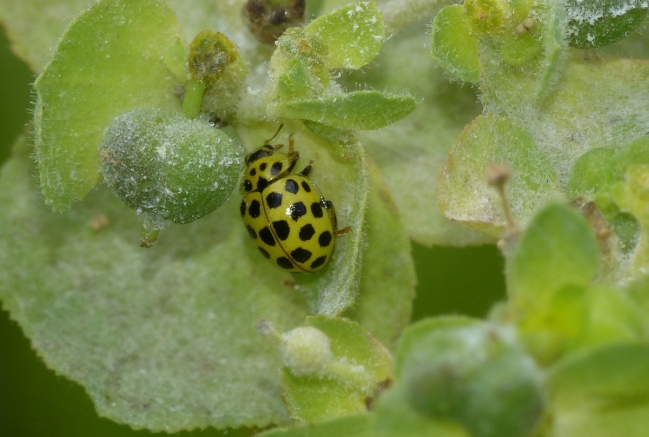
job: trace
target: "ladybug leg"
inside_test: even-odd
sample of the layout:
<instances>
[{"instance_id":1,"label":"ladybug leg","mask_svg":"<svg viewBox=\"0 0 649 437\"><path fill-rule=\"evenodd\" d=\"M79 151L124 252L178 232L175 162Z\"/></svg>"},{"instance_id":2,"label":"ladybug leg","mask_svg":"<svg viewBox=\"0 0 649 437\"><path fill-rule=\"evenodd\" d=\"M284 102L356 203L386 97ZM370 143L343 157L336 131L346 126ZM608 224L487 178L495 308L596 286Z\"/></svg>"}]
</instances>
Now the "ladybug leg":
<instances>
[{"instance_id":1,"label":"ladybug leg","mask_svg":"<svg viewBox=\"0 0 649 437\"><path fill-rule=\"evenodd\" d=\"M299 158L299 152L295 151L294 148L294 142L293 135L292 132L289 136L289 151L287 155L289 159L290 163L287 173L292 171L296 164Z\"/></svg>"},{"instance_id":2,"label":"ladybug leg","mask_svg":"<svg viewBox=\"0 0 649 437\"><path fill-rule=\"evenodd\" d=\"M312 170L312 165L314 161L312 159L307 166L298 174L301 176L308 177L310 174Z\"/></svg>"},{"instance_id":3,"label":"ladybug leg","mask_svg":"<svg viewBox=\"0 0 649 437\"><path fill-rule=\"evenodd\" d=\"M332 202L321 198L320 202L321 206L329 211L330 215L336 235L338 236L346 234L351 230L351 226L348 226L342 229L338 229L337 223L337 219L334 206Z\"/></svg>"}]
</instances>

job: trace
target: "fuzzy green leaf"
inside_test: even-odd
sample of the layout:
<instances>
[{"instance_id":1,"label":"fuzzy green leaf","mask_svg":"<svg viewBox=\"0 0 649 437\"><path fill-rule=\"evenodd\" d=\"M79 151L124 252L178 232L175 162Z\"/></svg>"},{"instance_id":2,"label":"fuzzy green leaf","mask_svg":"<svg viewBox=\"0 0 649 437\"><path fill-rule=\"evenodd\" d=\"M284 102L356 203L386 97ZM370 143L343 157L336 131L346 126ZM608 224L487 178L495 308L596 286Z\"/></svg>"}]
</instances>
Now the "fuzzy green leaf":
<instances>
[{"instance_id":1,"label":"fuzzy green leaf","mask_svg":"<svg viewBox=\"0 0 649 437\"><path fill-rule=\"evenodd\" d=\"M463 81L475 83L479 81L478 37L470 31L467 23L466 12L463 5L451 5L445 7L435 16L432 26L432 55L449 74Z\"/></svg>"},{"instance_id":2,"label":"fuzzy green leaf","mask_svg":"<svg viewBox=\"0 0 649 437\"><path fill-rule=\"evenodd\" d=\"M649 21L645 20L641 26L621 40L615 43L599 48L598 51L602 53L620 58L641 59L647 59L649 56L649 35L647 31L649 27Z\"/></svg>"},{"instance_id":3,"label":"fuzzy green leaf","mask_svg":"<svg viewBox=\"0 0 649 437\"><path fill-rule=\"evenodd\" d=\"M618 149L614 147L601 147L590 150L580 157L574 164L567 187L567 194L569 199L575 199L581 195L590 198L602 188L613 182L611 167L616 165L615 155L617 155Z\"/></svg>"},{"instance_id":4,"label":"fuzzy green leaf","mask_svg":"<svg viewBox=\"0 0 649 437\"><path fill-rule=\"evenodd\" d=\"M414 110L416 104L414 98L408 95L391 95L371 90L373 91L356 91L348 93L325 96L317 99L299 100L283 103L279 107L279 112L283 117L309 120L337 128L369 130L385 127L403 118Z\"/></svg>"},{"instance_id":5,"label":"fuzzy green leaf","mask_svg":"<svg viewBox=\"0 0 649 437\"><path fill-rule=\"evenodd\" d=\"M328 66L325 61L327 46L320 38L308 35L304 29L295 27L289 29L276 41L277 48L273 53L270 60L270 72L271 80L268 86L266 98L272 112L278 112L274 105L287 101L290 102L295 100L316 98L326 92L331 80Z\"/></svg>"},{"instance_id":6,"label":"fuzzy green leaf","mask_svg":"<svg viewBox=\"0 0 649 437\"><path fill-rule=\"evenodd\" d=\"M530 62L542 49L541 43L539 40L528 33L523 33L525 34L513 36L507 39L503 44L500 51L503 61L512 66L522 66Z\"/></svg>"},{"instance_id":7,"label":"fuzzy green leaf","mask_svg":"<svg viewBox=\"0 0 649 437\"><path fill-rule=\"evenodd\" d=\"M592 280L597 270L599 259L599 247L585 219L576 211L565 205L553 204L540 211L531 221L521 236L510 260L507 270L508 291L511 296L534 302L544 301L556 290L568 284L584 285Z\"/></svg>"},{"instance_id":8,"label":"fuzzy green leaf","mask_svg":"<svg viewBox=\"0 0 649 437\"><path fill-rule=\"evenodd\" d=\"M382 15L375 2L365 2L351 3L331 13L321 16L310 23L305 28L306 34L318 36L328 47L328 51L325 60L329 68L344 68L357 69L372 61L379 51L385 40L385 28Z\"/></svg>"},{"instance_id":9,"label":"fuzzy green leaf","mask_svg":"<svg viewBox=\"0 0 649 437\"><path fill-rule=\"evenodd\" d=\"M179 40L182 34L172 10L159 0L106 0L94 5L78 17L68 29L59 44L55 56L34 84L37 96L35 111L36 151L41 177L41 187L47 203L51 204L55 211L64 211L74 201L82 198L99 180L99 155L97 151L103 132L114 117L137 107L145 106L174 109L180 106L173 89L179 84L164 60L168 52Z\"/></svg>"},{"instance_id":10,"label":"fuzzy green leaf","mask_svg":"<svg viewBox=\"0 0 649 437\"><path fill-rule=\"evenodd\" d=\"M582 49L589 49L610 44L625 37L642 23L647 14L649 6L646 2L635 0L593 0L586 2L579 0L568 0L565 5L568 21L567 32L570 45Z\"/></svg>"},{"instance_id":11,"label":"fuzzy green leaf","mask_svg":"<svg viewBox=\"0 0 649 437\"><path fill-rule=\"evenodd\" d=\"M554 368L549 377L548 386L552 403L553 416L552 435L559 437L617 437L622 435L630 437L644 437L649 426L649 348L644 343L615 345L570 356Z\"/></svg>"},{"instance_id":12,"label":"fuzzy green leaf","mask_svg":"<svg viewBox=\"0 0 649 437\"><path fill-rule=\"evenodd\" d=\"M629 214L630 210L620 206L619 202L626 203L618 193L624 184L626 170L633 164L649 164L649 138L644 136L623 147L602 147L590 150L576 161L567 187L569 199L583 198L587 200L592 200L605 219L609 222L618 239L619 245L614 240L610 243L614 250L621 249L622 253L627 253L635 248L640 236L639 217Z\"/></svg>"},{"instance_id":13,"label":"fuzzy green leaf","mask_svg":"<svg viewBox=\"0 0 649 437\"><path fill-rule=\"evenodd\" d=\"M526 345L528 350L542 363L551 363L569 351L622 342L640 340L646 337L647 329L641 312L630 298L620 290L602 286L588 286L571 284L558 289L543 302L521 307L513 306L519 310L517 322L521 339Z\"/></svg>"},{"instance_id":14,"label":"fuzzy green leaf","mask_svg":"<svg viewBox=\"0 0 649 437\"><path fill-rule=\"evenodd\" d=\"M493 82L486 87L483 99L489 111L504 115L530 132L538 148L557 174L562 187L567 185L575 162L588 151L595 148L626 145L644 136L649 129L649 110L645 104L649 99L649 61L639 60L616 59L604 56L595 59L580 54L572 56L566 63L560 80L555 80L555 88L549 93L553 96L542 104L536 104L534 79L522 74L503 77L503 71L487 70L488 75Z\"/></svg>"},{"instance_id":15,"label":"fuzzy green leaf","mask_svg":"<svg viewBox=\"0 0 649 437\"><path fill-rule=\"evenodd\" d=\"M422 320L412 325L405 329L399 341L398 348L395 357L395 378L400 379L403 375L405 363L409 356L416 353L418 349L427 336L436 330L457 329L470 326L479 323L480 320L462 316L441 316Z\"/></svg>"},{"instance_id":16,"label":"fuzzy green leaf","mask_svg":"<svg viewBox=\"0 0 649 437\"><path fill-rule=\"evenodd\" d=\"M56 214L42 204L33 176L35 170L28 149L23 144L14 158L3 166L0 179L0 247L0 296L4 307L17 320L46 364L57 372L83 385L100 415L134 427L169 432L190 428L255 426L288 423L288 415L281 400L279 352L255 328L260 319L277 320L284 331L302 323L307 313L306 301L297 291L283 284L288 275L261 259L242 224L238 209L240 201L235 195L218 211L190 225L169 227L151 250L138 247L141 219L104 186L63 214Z\"/></svg>"},{"instance_id":17,"label":"fuzzy green leaf","mask_svg":"<svg viewBox=\"0 0 649 437\"><path fill-rule=\"evenodd\" d=\"M567 187L568 198L574 199L578 196L586 196L590 198L600 190L610 185L623 181L628 167L633 164L649 164L649 137L644 136L623 147L603 147L590 150L576 161Z\"/></svg>"},{"instance_id":18,"label":"fuzzy green leaf","mask_svg":"<svg viewBox=\"0 0 649 437\"><path fill-rule=\"evenodd\" d=\"M527 223L533 213L552 199L562 199L563 195L561 191L554 171L537 148L535 143L528 131L518 126L507 119L493 115L485 115L477 118L471 125L467 126L450 150L446 165L439 177L438 193L440 205L446 216L473 228L497 237L502 231L505 221L502 203L497 191L487 185L486 176L487 167L492 164L505 164L512 174L511 180L506 184L506 195L514 218L522 227Z\"/></svg>"}]
</instances>

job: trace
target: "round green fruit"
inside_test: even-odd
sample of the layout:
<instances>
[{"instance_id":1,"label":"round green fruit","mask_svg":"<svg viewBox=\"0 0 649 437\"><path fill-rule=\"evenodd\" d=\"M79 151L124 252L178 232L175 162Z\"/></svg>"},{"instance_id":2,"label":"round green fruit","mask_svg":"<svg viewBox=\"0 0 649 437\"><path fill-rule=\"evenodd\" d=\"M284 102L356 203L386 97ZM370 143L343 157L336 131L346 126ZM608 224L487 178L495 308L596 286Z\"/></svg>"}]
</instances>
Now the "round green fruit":
<instances>
[{"instance_id":1,"label":"round green fruit","mask_svg":"<svg viewBox=\"0 0 649 437\"><path fill-rule=\"evenodd\" d=\"M106 131L100 147L104 180L123 202L140 213L144 213L156 220L164 220L184 224L202 218L224 203L232 192L237 182L241 166L243 150L239 142L213 126L206 119L189 119L178 113L171 113L152 108L141 108L115 118Z\"/></svg>"}]
</instances>

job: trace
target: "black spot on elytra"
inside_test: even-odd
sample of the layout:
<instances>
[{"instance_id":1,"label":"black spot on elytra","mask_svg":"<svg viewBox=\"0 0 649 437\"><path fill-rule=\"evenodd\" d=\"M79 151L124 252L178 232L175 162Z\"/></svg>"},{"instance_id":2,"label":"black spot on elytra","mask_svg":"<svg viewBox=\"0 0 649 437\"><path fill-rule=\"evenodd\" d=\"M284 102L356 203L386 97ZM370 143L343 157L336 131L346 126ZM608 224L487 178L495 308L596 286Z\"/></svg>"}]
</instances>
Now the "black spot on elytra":
<instances>
[{"instance_id":1,"label":"black spot on elytra","mask_svg":"<svg viewBox=\"0 0 649 437\"><path fill-rule=\"evenodd\" d=\"M260 191L264 190L268 185L269 184L268 180L262 177L259 177L257 184L257 190Z\"/></svg>"},{"instance_id":2,"label":"black spot on elytra","mask_svg":"<svg viewBox=\"0 0 649 437\"><path fill-rule=\"evenodd\" d=\"M270 246L275 246L275 240L270 229L266 226L259 231L259 235L262 241L266 244Z\"/></svg>"},{"instance_id":3,"label":"black spot on elytra","mask_svg":"<svg viewBox=\"0 0 649 437\"><path fill-rule=\"evenodd\" d=\"M257 237L257 235L255 231L250 225L246 225L247 230L249 234L252 239L256 239Z\"/></svg>"},{"instance_id":4,"label":"black spot on elytra","mask_svg":"<svg viewBox=\"0 0 649 437\"><path fill-rule=\"evenodd\" d=\"M280 173L283 167L283 163L281 162L275 162L271 167L271 168L270 172L272 176L275 176Z\"/></svg>"},{"instance_id":5,"label":"black spot on elytra","mask_svg":"<svg viewBox=\"0 0 649 437\"><path fill-rule=\"evenodd\" d=\"M252 169L251 169L249 173L251 176L255 176L256 174L256 169L254 168Z\"/></svg>"},{"instance_id":6,"label":"black spot on elytra","mask_svg":"<svg viewBox=\"0 0 649 437\"><path fill-rule=\"evenodd\" d=\"M269 207L269 208L273 209L278 207L281 205L282 201L282 194L277 192L272 192L266 197L266 201Z\"/></svg>"},{"instance_id":7,"label":"black spot on elytra","mask_svg":"<svg viewBox=\"0 0 649 437\"><path fill-rule=\"evenodd\" d=\"M322 256L317 258L311 263L310 268L314 269L319 267L323 265L324 264L326 260L326 256Z\"/></svg>"},{"instance_id":8,"label":"black spot on elytra","mask_svg":"<svg viewBox=\"0 0 649 437\"><path fill-rule=\"evenodd\" d=\"M293 263L287 258L285 257L279 257L277 260L277 264L281 267L285 269L293 269L294 267Z\"/></svg>"},{"instance_id":9,"label":"black spot on elytra","mask_svg":"<svg viewBox=\"0 0 649 437\"><path fill-rule=\"evenodd\" d=\"M301 186L302 184L303 189L307 192L311 192L311 188L307 182L306 181L302 181Z\"/></svg>"},{"instance_id":10,"label":"black spot on elytra","mask_svg":"<svg viewBox=\"0 0 649 437\"><path fill-rule=\"evenodd\" d=\"M321 233L318 239L319 245L324 248L325 247L329 246L332 240L332 234L328 231L323 231L325 232Z\"/></svg>"},{"instance_id":11,"label":"black spot on elytra","mask_svg":"<svg viewBox=\"0 0 649 437\"><path fill-rule=\"evenodd\" d=\"M243 184L244 190L247 191L251 191L253 187L251 182L249 180L245 180Z\"/></svg>"},{"instance_id":12,"label":"black spot on elytra","mask_svg":"<svg viewBox=\"0 0 649 437\"><path fill-rule=\"evenodd\" d=\"M307 211L306 207L303 202L300 201L290 205L289 209L290 211L290 215L293 220L296 221L307 213Z\"/></svg>"},{"instance_id":13,"label":"black spot on elytra","mask_svg":"<svg viewBox=\"0 0 649 437\"><path fill-rule=\"evenodd\" d=\"M299 234L299 238L303 241L307 241L311 239L315 233L315 230L311 224L307 224L301 227Z\"/></svg>"},{"instance_id":14,"label":"black spot on elytra","mask_svg":"<svg viewBox=\"0 0 649 437\"><path fill-rule=\"evenodd\" d=\"M291 257L296 261L300 263L304 263L306 262L311 258L312 254L310 251L300 247L291 252Z\"/></svg>"},{"instance_id":15,"label":"black spot on elytra","mask_svg":"<svg viewBox=\"0 0 649 437\"><path fill-rule=\"evenodd\" d=\"M245 216L246 206L245 200L241 202L240 207L240 213L243 218L244 214Z\"/></svg>"},{"instance_id":16,"label":"black spot on elytra","mask_svg":"<svg viewBox=\"0 0 649 437\"><path fill-rule=\"evenodd\" d=\"M287 239L290 233L290 227L287 221L283 220L278 220L280 221L274 221L272 224L275 231L275 233L280 240L283 241Z\"/></svg>"},{"instance_id":17,"label":"black spot on elytra","mask_svg":"<svg viewBox=\"0 0 649 437\"><path fill-rule=\"evenodd\" d=\"M311 211L314 217L319 218L323 217L323 212L321 204L318 202L314 202L311 206Z\"/></svg>"},{"instance_id":18,"label":"black spot on elytra","mask_svg":"<svg viewBox=\"0 0 649 437\"><path fill-rule=\"evenodd\" d=\"M271 258L270 257L270 255L267 251L260 247L258 247L259 252L267 259Z\"/></svg>"},{"instance_id":19,"label":"black spot on elytra","mask_svg":"<svg viewBox=\"0 0 649 437\"><path fill-rule=\"evenodd\" d=\"M288 179L285 184L285 190L289 192L295 194L298 192L299 188L297 184L294 180L290 179Z\"/></svg>"},{"instance_id":20,"label":"black spot on elytra","mask_svg":"<svg viewBox=\"0 0 649 437\"><path fill-rule=\"evenodd\" d=\"M260 204L258 200L253 200L250 205L248 209L248 211L249 215L253 218L258 218L260 215Z\"/></svg>"},{"instance_id":21,"label":"black spot on elytra","mask_svg":"<svg viewBox=\"0 0 649 437\"><path fill-rule=\"evenodd\" d=\"M259 167L261 171L264 171L267 167L267 163L263 163L259 165L261 166Z\"/></svg>"}]
</instances>

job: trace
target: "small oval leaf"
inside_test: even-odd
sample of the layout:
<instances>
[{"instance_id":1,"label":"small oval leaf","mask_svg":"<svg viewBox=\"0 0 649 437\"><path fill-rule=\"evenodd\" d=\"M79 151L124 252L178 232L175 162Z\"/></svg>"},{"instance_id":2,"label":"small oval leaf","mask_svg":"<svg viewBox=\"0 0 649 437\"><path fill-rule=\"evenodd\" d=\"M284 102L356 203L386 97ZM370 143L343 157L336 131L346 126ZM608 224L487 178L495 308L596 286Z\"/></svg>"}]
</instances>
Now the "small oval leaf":
<instances>
[{"instance_id":1,"label":"small oval leaf","mask_svg":"<svg viewBox=\"0 0 649 437\"><path fill-rule=\"evenodd\" d=\"M326 15L321 16L310 23L305 29L307 34L319 37L328 47L328 52L326 56L326 62L329 68L344 68L357 69L370 62L378 53L385 40L385 27L382 14L377 7L376 3L372 2L352 3Z\"/></svg>"},{"instance_id":2,"label":"small oval leaf","mask_svg":"<svg viewBox=\"0 0 649 437\"><path fill-rule=\"evenodd\" d=\"M344 94L331 95L317 99L301 100L279 104L279 111L282 116L289 118L306 119L337 128L344 129L352 129L368 130L381 128L389 125L406 116L414 110L416 105L414 98L408 95L391 95L372 90L373 91L357 91Z\"/></svg>"},{"instance_id":3,"label":"small oval leaf","mask_svg":"<svg viewBox=\"0 0 649 437\"><path fill-rule=\"evenodd\" d=\"M458 79L468 82L477 83L479 78L478 37L471 32L467 23L466 11L464 5L451 5L443 8L434 18L432 26L432 55L449 74Z\"/></svg>"},{"instance_id":4,"label":"small oval leaf","mask_svg":"<svg viewBox=\"0 0 649 437\"><path fill-rule=\"evenodd\" d=\"M514 219L523 227L534 212L553 199L563 199L564 195L559 185L556 174L537 146L529 131L516 124L509 119L494 115L484 115L477 118L463 131L457 141L450 149L446 164L438 179L438 193L441 209L447 217L472 228L499 237L505 221L501 200L496 190L487 184L486 175L487 168L492 164L504 164L513 174L506 186L506 194Z\"/></svg>"},{"instance_id":5,"label":"small oval leaf","mask_svg":"<svg viewBox=\"0 0 649 437\"><path fill-rule=\"evenodd\" d=\"M599 246L585 219L568 205L552 204L539 212L528 225L517 243L514 253L509 261L507 282L510 296L518 296L527 300L542 301L558 289L566 285L585 285L594 278L599 262Z\"/></svg>"}]
</instances>

